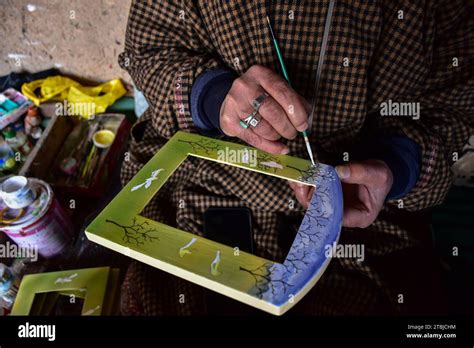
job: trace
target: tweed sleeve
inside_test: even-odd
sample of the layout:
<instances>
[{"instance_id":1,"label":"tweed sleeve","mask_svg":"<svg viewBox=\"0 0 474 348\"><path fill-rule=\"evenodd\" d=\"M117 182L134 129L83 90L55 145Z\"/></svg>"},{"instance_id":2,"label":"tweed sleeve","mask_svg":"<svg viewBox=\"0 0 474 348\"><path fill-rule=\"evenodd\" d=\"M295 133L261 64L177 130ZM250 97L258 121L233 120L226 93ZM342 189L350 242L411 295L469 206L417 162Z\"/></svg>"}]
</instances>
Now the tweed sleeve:
<instances>
[{"instance_id":1,"label":"tweed sleeve","mask_svg":"<svg viewBox=\"0 0 474 348\"><path fill-rule=\"evenodd\" d=\"M193 1L145 1L133 0L131 7L126 32L125 51L119 55L119 63L122 68L128 71L138 89L142 91L150 105L151 120L154 128L165 138L170 138L177 130L185 130L191 132L197 132L190 113L189 99L193 82L202 72L224 66L220 59L211 53L214 51L199 12Z\"/></svg>"},{"instance_id":2,"label":"tweed sleeve","mask_svg":"<svg viewBox=\"0 0 474 348\"><path fill-rule=\"evenodd\" d=\"M422 152L420 176L417 183L410 193L403 198L403 208L410 210L418 210L441 204L451 185L451 175L450 168L455 158L455 153L461 151L463 145L474 132L474 23L473 12L467 1L457 0L453 1L441 1L435 11L433 19L425 20L425 52L429 63L426 81L421 82L418 90L396 98L395 102L400 106L399 113L404 102L412 104L414 111L419 105L419 113L401 117L377 115L375 127L387 134L397 134L406 136L421 146ZM396 44L410 44L407 40ZM413 60L418 59L415 54Z\"/></svg>"}]
</instances>

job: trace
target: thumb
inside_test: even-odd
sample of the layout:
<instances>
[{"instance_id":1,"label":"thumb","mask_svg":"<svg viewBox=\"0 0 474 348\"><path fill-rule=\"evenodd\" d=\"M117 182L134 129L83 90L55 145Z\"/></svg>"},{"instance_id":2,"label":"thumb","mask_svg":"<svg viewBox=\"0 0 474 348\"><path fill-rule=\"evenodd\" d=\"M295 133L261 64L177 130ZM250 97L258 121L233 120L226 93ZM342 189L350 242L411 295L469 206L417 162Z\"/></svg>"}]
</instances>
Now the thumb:
<instances>
[{"instance_id":1,"label":"thumb","mask_svg":"<svg viewBox=\"0 0 474 348\"><path fill-rule=\"evenodd\" d=\"M369 178L368 177L367 165L361 163L354 162L344 165L337 166L336 171L338 175L342 182L353 184L358 184L366 182Z\"/></svg>"}]
</instances>

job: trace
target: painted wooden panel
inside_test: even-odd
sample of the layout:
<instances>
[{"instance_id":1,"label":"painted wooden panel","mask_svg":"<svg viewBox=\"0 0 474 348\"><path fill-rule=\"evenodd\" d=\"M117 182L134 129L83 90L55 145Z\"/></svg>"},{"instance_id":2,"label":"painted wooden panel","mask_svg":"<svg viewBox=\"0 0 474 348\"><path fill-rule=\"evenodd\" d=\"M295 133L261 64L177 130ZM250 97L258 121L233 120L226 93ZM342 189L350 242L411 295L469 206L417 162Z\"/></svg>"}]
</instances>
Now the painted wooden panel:
<instances>
[{"instance_id":1,"label":"painted wooden panel","mask_svg":"<svg viewBox=\"0 0 474 348\"><path fill-rule=\"evenodd\" d=\"M46 296L41 296L52 294L58 296L61 294L73 295L84 300L81 314L87 316L94 316L116 314L113 307L116 294L115 288L118 286L118 270L107 267L102 267L98 268L93 268L52 272L26 275L22 280L15 303L12 309L12 315L43 315L50 311L45 309L54 307L54 300L47 303ZM40 296L39 307L35 309L33 305L35 301L35 296Z\"/></svg>"},{"instance_id":2,"label":"painted wooden panel","mask_svg":"<svg viewBox=\"0 0 474 348\"><path fill-rule=\"evenodd\" d=\"M337 243L341 228L343 206L341 184L333 167L319 163L313 167L309 161L285 155L272 155L248 146L223 141L178 131L168 142L135 176L86 229L86 235L90 240L121 253L252 306L276 315L281 315L297 303L316 283L328 265L330 257L325 254L325 246ZM141 211L184 160L189 156L194 156L250 170L284 179L295 181L316 187L308 209L285 261L278 263L241 251L236 255L233 248L140 216ZM234 161L229 154L240 157L240 161Z\"/></svg>"}]
</instances>

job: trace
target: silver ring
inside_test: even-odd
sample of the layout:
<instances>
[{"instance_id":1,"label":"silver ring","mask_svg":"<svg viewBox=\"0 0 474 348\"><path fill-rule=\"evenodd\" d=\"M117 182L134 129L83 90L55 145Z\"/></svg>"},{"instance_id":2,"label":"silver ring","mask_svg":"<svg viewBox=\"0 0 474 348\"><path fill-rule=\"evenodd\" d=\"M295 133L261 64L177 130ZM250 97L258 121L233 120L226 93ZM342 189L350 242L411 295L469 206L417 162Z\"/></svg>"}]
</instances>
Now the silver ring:
<instances>
[{"instance_id":1,"label":"silver ring","mask_svg":"<svg viewBox=\"0 0 474 348\"><path fill-rule=\"evenodd\" d=\"M261 120L261 119L258 115L258 111L256 110L249 115L244 119L239 122L242 128L247 129L250 125L250 127L254 128L258 125Z\"/></svg>"},{"instance_id":2,"label":"silver ring","mask_svg":"<svg viewBox=\"0 0 474 348\"><path fill-rule=\"evenodd\" d=\"M264 93L260 95L251 102L253 108L258 112L259 109L268 95L269 94Z\"/></svg>"}]
</instances>

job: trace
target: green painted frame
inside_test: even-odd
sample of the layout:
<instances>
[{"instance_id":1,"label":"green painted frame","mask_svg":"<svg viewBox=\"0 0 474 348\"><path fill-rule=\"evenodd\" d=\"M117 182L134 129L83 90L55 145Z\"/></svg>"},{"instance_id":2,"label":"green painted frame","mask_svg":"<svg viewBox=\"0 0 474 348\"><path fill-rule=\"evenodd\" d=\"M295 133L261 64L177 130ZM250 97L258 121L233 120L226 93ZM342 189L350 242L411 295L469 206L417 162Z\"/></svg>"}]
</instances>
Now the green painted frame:
<instances>
[{"instance_id":1,"label":"green painted frame","mask_svg":"<svg viewBox=\"0 0 474 348\"><path fill-rule=\"evenodd\" d=\"M329 259L320 257L322 246L338 240L342 217L342 195L339 181L332 167L320 163L315 169L309 161L285 155L272 155L248 146L205 137L197 134L177 132L136 175L93 221L86 229L86 236L94 242L165 271L255 307L276 315L281 315L295 304L311 289L327 266ZM317 241L315 236L308 239L304 236L299 242L300 249L293 248L296 254L303 252L305 257L311 253L309 258L292 262L293 266L285 263L281 264L241 251L236 254L233 248L152 220L140 215L147 204L173 173L188 156L193 156L222 163L313 186L330 187L334 201L326 200L323 205L337 204L336 209L329 209L329 215L323 216L327 224L326 228L331 231L325 238ZM235 162L222 158L222 151L234 150L242 155L243 161ZM247 159L251 149L258 159L256 165ZM323 197L329 192L323 192L318 197ZM310 248L319 254L308 252ZM305 233L309 234L309 223ZM293 285L289 279L296 279ZM306 260L312 267L307 267ZM315 199L313 205L319 204ZM294 264L301 261L301 265Z\"/></svg>"},{"instance_id":2,"label":"green painted frame","mask_svg":"<svg viewBox=\"0 0 474 348\"><path fill-rule=\"evenodd\" d=\"M108 285L118 280L118 275L117 271L108 267L93 268L53 272L25 275L22 280L11 314L16 316L33 314L36 315L41 313L31 313L35 297L37 295L56 292L61 293L71 293L84 291L84 293L81 297L84 301L81 315L99 316L105 314L109 314L112 305L111 298L112 294L107 298L106 294L113 289L109 289Z\"/></svg>"}]
</instances>

